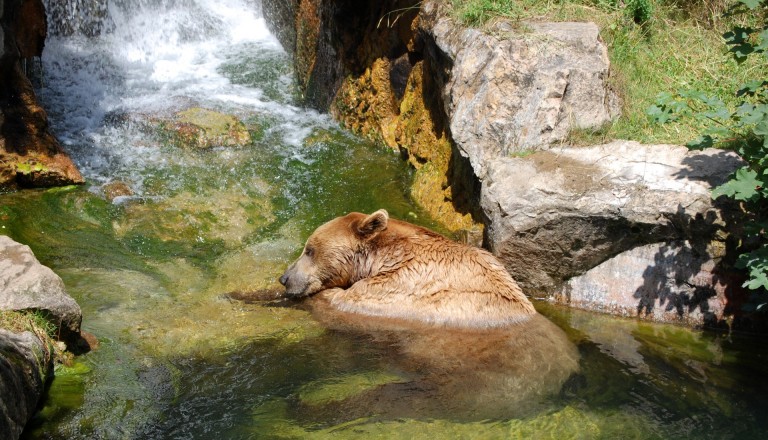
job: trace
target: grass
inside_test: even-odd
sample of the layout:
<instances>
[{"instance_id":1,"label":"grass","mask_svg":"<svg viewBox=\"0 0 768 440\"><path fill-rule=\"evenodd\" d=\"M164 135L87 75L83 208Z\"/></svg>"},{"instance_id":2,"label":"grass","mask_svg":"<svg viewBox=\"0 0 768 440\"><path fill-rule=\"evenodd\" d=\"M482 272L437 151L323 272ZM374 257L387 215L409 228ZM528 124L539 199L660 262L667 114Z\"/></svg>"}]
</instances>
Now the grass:
<instances>
[{"instance_id":1,"label":"grass","mask_svg":"<svg viewBox=\"0 0 768 440\"><path fill-rule=\"evenodd\" d=\"M647 143L670 143L681 144L697 137L702 129L693 118L680 120L662 125L652 122L647 115L647 109L656 102L658 95L663 92L673 92L684 89L695 89L720 98L727 103L736 103L734 91L750 78L768 77L768 63L759 63L759 58L738 66L728 55L721 36L733 22L721 16L729 3L725 0L637 0L623 4L650 3L650 18L641 24L636 23L634 14L614 0L452 0L453 14L459 21L471 26L482 27L499 17L514 20L555 21L593 21L600 27L602 38L608 47L612 68L610 83L622 100L622 117L600 130L576 130L567 141L574 144L590 144L606 142L612 139L629 139Z\"/></svg>"},{"instance_id":2,"label":"grass","mask_svg":"<svg viewBox=\"0 0 768 440\"><path fill-rule=\"evenodd\" d=\"M30 331L36 334L43 341L55 338L56 326L48 320L42 312L35 311L27 312L0 310L0 328L5 329L14 333L21 333L25 331Z\"/></svg>"},{"instance_id":3,"label":"grass","mask_svg":"<svg viewBox=\"0 0 768 440\"><path fill-rule=\"evenodd\" d=\"M29 331L36 335L38 339L42 342L44 359L39 363L42 365L48 363L53 357L57 363L64 363L71 359L72 355L68 353L64 353L59 351L54 341L57 329L55 325L47 318L43 312L35 311L14 311L0 310L0 328L7 330L13 333L20 333Z\"/></svg>"}]
</instances>

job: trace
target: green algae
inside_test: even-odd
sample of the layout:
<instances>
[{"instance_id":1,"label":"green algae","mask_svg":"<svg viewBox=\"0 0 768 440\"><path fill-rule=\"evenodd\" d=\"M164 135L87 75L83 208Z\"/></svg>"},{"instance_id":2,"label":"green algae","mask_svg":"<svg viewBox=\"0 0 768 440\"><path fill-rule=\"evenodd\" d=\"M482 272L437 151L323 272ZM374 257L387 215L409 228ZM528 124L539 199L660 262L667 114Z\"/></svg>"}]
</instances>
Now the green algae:
<instances>
[{"instance_id":1,"label":"green algae","mask_svg":"<svg viewBox=\"0 0 768 440\"><path fill-rule=\"evenodd\" d=\"M586 411L574 406L568 406L530 418L500 421L459 422L446 419L419 420L415 419L379 420L375 417L356 419L320 429L301 426L291 422L287 415L289 407L282 401L271 401L254 410L254 420L259 429L259 433L266 438L291 439L297 438L306 439L384 438L389 439L431 439L440 438L463 439L593 439L643 439L662 438L655 431L652 424L642 416L615 411L601 412Z\"/></svg>"},{"instance_id":2,"label":"green algae","mask_svg":"<svg viewBox=\"0 0 768 440\"><path fill-rule=\"evenodd\" d=\"M140 236L148 240L158 240L162 242L176 242L189 243L210 241L223 243L227 248L242 244L244 240L265 225L274 220L269 198L264 196L244 198L240 195L229 191L214 190L201 193L180 193L159 201L149 201L126 204L124 215L113 223L117 237Z\"/></svg>"},{"instance_id":3,"label":"green algae","mask_svg":"<svg viewBox=\"0 0 768 440\"><path fill-rule=\"evenodd\" d=\"M320 405L344 400L364 392L378 387L384 385L404 381L403 377L390 373L378 371L357 373L310 383L302 387L299 393L299 398L302 403L308 405Z\"/></svg>"}]
</instances>

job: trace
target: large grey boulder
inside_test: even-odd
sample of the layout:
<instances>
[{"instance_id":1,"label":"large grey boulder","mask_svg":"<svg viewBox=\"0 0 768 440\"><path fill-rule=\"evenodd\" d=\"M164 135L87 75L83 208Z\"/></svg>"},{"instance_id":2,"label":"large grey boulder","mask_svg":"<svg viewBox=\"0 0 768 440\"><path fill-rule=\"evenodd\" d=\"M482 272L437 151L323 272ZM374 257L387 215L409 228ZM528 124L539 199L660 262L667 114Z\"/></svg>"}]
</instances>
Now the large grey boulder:
<instances>
[{"instance_id":1,"label":"large grey boulder","mask_svg":"<svg viewBox=\"0 0 768 440\"><path fill-rule=\"evenodd\" d=\"M25 332L17 334L0 328L0 439L18 439L27 422L35 412L39 400L43 393L47 377L52 371L52 357L46 353L50 352L36 336L30 332Z\"/></svg>"},{"instance_id":2,"label":"large grey boulder","mask_svg":"<svg viewBox=\"0 0 768 440\"><path fill-rule=\"evenodd\" d=\"M686 241L645 244L624 252L604 262L582 275L570 279L553 298L558 302L574 307L628 317L637 317L660 322L682 323L691 326L714 325L724 317L729 296L727 290L730 285L727 275L718 273L716 262L708 249L695 247Z\"/></svg>"},{"instance_id":3,"label":"large grey boulder","mask_svg":"<svg viewBox=\"0 0 768 440\"><path fill-rule=\"evenodd\" d=\"M713 204L710 194L712 188L721 183L743 163L736 154L720 150L690 151L686 147L667 145L645 145L628 141L617 141L605 145L561 148L517 158L500 158L490 163L481 192L481 205L488 219L486 234L487 244L521 284L531 292L552 292L566 280L581 274L620 253L644 244L697 238L706 243L721 229L723 212Z\"/></svg>"},{"instance_id":4,"label":"large grey boulder","mask_svg":"<svg viewBox=\"0 0 768 440\"><path fill-rule=\"evenodd\" d=\"M619 115L618 99L608 86L609 64L606 47L600 39L598 27L593 23L525 23L515 26L507 22L500 22L492 29L485 31L458 26L433 0L423 5L426 24L437 46L450 61L450 70L443 88L443 100L453 139L462 155L468 157L477 177L481 180L485 178L491 161L520 151L545 149L554 143L564 140L572 128L598 127Z\"/></svg>"},{"instance_id":5,"label":"large grey boulder","mask_svg":"<svg viewBox=\"0 0 768 440\"><path fill-rule=\"evenodd\" d=\"M17 243L9 237L0 235L0 309L17 311L32 310L44 312L51 321L58 326L59 337L68 342L76 342L80 336L80 327L82 319L81 309L72 297L67 294L62 279L49 268L40 264L28 246Z\"/></svg>"}]
</instances>

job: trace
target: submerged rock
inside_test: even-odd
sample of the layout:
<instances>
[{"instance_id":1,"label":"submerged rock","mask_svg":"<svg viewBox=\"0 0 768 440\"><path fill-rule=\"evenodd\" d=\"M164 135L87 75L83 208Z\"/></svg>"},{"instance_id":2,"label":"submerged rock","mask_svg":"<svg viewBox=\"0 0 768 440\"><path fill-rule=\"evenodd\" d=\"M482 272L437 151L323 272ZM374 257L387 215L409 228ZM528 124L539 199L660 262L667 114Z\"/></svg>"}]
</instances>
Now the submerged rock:
<instances>
[{"instance_id":1,"label":"submerged rock","mask_svg":"<svg viewBox=\"0 0 768 440\"><path fill-rule=\"evenodd\" d=\"M251 188L256 190L243 199L243 194L234 193L225 189L197 193L183 192L160 200L132 201L124 205L125 215L113 224L116 234L120 237L125 237L130 235L146 237L164 242L177 242L185 244L219 240L229 247L241 244L251 233L275 220L267 190L258 195L259 187L267 187L259 182L255 182Z\"/></svg>"},{"instance_id":2,"label":"submerged rock","mask_svg":"<svg viewBox=\"0 0 768 440\"><path fill-rule=\"evenodd\" d=\"M124 182L120 181L115 181L102 185L101 190L108 201L113 202L120 197L129 197L134 195L134 192L128 184Z\"/></svg>"}]
</instances>

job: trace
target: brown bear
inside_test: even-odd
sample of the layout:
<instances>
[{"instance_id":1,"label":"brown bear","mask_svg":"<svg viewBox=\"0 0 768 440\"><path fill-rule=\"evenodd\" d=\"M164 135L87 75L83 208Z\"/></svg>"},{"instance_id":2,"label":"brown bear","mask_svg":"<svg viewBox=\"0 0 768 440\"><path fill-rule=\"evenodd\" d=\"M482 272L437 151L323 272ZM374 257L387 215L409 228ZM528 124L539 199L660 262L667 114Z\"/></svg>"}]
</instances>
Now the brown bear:
<instances>
[{"instance_id":1,"label":"brown bear","mask_svg":"<svg viewBox=\"0 0 768 440\"><path fill-rule=\"evenodd\" d=\"M309 237L301 257L289 267L279 280L290 298L317 294L339 311L372 316L401 319L445 326L479 328L499 327L529 320L537 312L517 284L494 256L484 250L454 242L425 228L393 219L382 209L371 214L351 213L322 225Z\"/></svg>"},{"instance_id":2,"label":"brown bear","mask_svg":"<svg viewBox=\"0 0 768 440\"><path fill-rule=\"evenodd\" d=\"M335 414L343 414L351 420L375 414L379 417L438 418L450 413L454 417L479 420L525 416L548 401L578 369L579 352L561 329L537 312L502 265L487 251L453 242L427 229L390 218L384 209L370 215L351 213L320 226L308 239L302 256L287 269L280 279L288 297L312 296L308 302L314 317L330 329L364 338L388 351L386 358L395 364L390 369L404 373L404 378L329 405L323 409Z\"/></svg>"}]
</instances>

